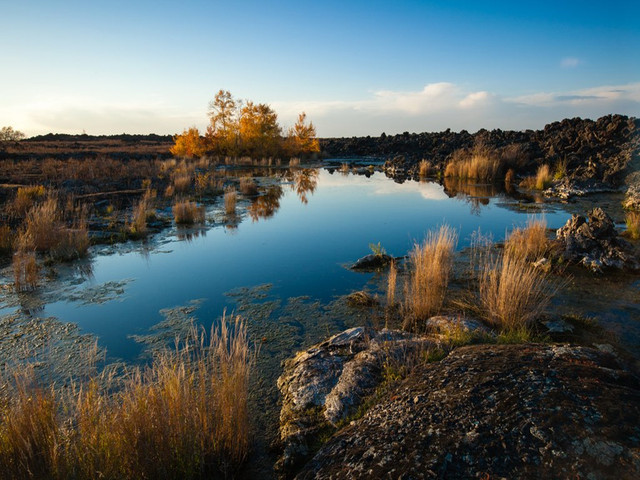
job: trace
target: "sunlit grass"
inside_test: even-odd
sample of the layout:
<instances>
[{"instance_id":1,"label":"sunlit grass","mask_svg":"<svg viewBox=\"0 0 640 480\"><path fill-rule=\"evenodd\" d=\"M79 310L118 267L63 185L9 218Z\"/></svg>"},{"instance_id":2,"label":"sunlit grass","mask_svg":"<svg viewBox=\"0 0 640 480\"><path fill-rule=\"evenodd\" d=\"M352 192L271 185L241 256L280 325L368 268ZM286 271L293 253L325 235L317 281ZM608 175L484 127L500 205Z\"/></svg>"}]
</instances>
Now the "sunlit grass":
<instances>
[{"instance_id":1,"label":"sunlit grass","mask_svg":"<svg viewBox=\"0 0 640 480\"><path fill-rule=\"evenodd\" d=\"M515 228L510 234L505 242L505 254L526 260L536 260L544 256L548 253L550 246L550 242L546 234L547 224L545 219L540 219L530 218L524 228Z\"/></svg>"},{"instance_id":2,"label":"sunlit grass","mask_svg":"<svg viewBox=\"0 0 640 480\"><path fill-rule=\"evenodd\" d=\"M195 330L173 349L159 353L149 367L128 369L119 379L101 376L61 389L39 387L33 369L16 367L4 370L3 385L7 386L0 400L0 470L4 478L91 479L97 478L136 479L216 478L228 474L246 458L249 450L248 383L254 357L248 342L245 324L239 318L229 321L223 317L221 325L209 338Z\"/></svg>"},{"instance_id":3,"label":"sunlit grass","mask_svg":"<svg viewBox=\"0 0 640 480\"><path fill-rule=\"evenodd\" d=\"M455 152L445 169L445 177L452 177L466 179L472 179L480 181L490 182L494 181L502 175L503 163L498 155L492 150L486 146L478 145L469 152L461 150Z\"/></svg>"},{"instance_id":4,"label":"sunlit grass","mask_svg":"<svg viewBox=\"0 0 640 480\"><path fill-rule=\"evenodd\" d=\"M236 189L232 187L228 187L225 189L224 200L225 211L227 215L235 215L236 211L237 195Z\"/></svg>"},{"instance_id":5,"label":"sunlit grass","mask_svg":"<svg viewBox=\"0 0 640 480\"><path fill-rule=\"evenodd\" d=\"M625 216L626 230L626 234L629 238L636 239L640 239L640 212L627 212Z\"/></svg>"},{"instance_id":6,"label":"sunlit grass","mask_svg":"<svg viewBox=\"0 0 640 480\"><path fill-rule=\"evenodd\" d=\"M419 328L419 323L438 313L443 305L453 263L453 254L457 239L457 232L449 226L443 225L436 231L430 231L422 244L415 244L409 255L410 272L405 295L405 315L404 328L409 329Z\"/></svg>"}]
</instances>

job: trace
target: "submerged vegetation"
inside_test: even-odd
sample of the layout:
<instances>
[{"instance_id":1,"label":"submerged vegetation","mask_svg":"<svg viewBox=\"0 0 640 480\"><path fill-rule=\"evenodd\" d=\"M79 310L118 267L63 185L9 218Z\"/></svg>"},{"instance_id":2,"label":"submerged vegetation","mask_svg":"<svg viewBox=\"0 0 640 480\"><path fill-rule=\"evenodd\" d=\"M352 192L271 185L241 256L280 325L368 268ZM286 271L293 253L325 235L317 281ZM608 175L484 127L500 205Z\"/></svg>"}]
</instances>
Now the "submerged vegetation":
<instances>
[{"instance_id":1,"label":"submerged vegetation","mask_svg":"<svg viewBox=\"0 0 640 480\"><path fill-rule=\"evenodd\" d=\"M67 388L39 384L36 372L32 367L4 367L2 381L7 387L0 398L0 469L4 478L92 479L97 478L139 479L206 478L230 474L247 456L249 447L248 387L254 357L248 342L246 326L239 316L229 321L223 316L221 324L208 336L194 330L171 350L160 351L148 367L128 368L122 375L98 374L74 382Z\"/></svg>"}]
</instances>

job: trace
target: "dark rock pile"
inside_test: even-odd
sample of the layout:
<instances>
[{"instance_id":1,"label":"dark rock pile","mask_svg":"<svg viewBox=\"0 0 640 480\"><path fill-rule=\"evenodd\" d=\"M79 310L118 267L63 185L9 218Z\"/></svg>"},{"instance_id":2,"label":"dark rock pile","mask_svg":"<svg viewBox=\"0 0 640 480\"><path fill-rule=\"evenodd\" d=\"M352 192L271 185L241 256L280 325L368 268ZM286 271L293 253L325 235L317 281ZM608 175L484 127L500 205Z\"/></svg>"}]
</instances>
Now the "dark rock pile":
<instances>
[{"instance_id":1,"label":"dark rock pile","mask_svg":"<svg viewBox=\"0 0 640 480\"><path fill-rule=\"evenodd\" d=\"M604 267L623 269L640 269L640 263L637 254L629 243L618 235L612 220L601 208L597 207L588 214L588 219L581 215L574 214L563 227L557 230L556 236L563 250L563 257L570 262L582 264L594 271L601 271Z\"/></svg>"},{"instance_id":2,"label":"dark rock pile","mask_svg":"<svg viewBox=\"0 0 640 480\"><path fill-rule=\"evenodd\" d=\"M640 120L621 115L607 115L596 121L578 118L568 119L546 125L543 130L511 131L496 130L488 131L483 129L473 134L466 131L411 134L407 132L393 136L384 134L379 137L330 138L321 140L321 146L325 155L339 157L375 157L388 159L384 171L393 176L418 177L418 162L423 158L429 161L434 171L442 171L454 150L472 147L478 140L508 157L510 148L518 147L518 162L522 163L519 174L532 174L543 162L552 166L565 161L567 175L571 181L578 182L578 188L583 189L588 187L617 186L623 182L626 167L640 149Z\"/></svg>"},{"instance_id":3,"label":"dark rock pile","mask_svg":"<svg viewBox=\"0 0 640 480\"><path fill-rule=\"evenodd\" d=\"M402 479L438 478L456 479L479 478L555 478L630 479L640 478L640 382L637 376L625 369L613 355L590 348L576 346L527 344L523 345L484 345L459 348L440 362L419 366L394 393L332 437L303 468L296 478L313 479L397 478Z\"/></svg>"}]
</instances>

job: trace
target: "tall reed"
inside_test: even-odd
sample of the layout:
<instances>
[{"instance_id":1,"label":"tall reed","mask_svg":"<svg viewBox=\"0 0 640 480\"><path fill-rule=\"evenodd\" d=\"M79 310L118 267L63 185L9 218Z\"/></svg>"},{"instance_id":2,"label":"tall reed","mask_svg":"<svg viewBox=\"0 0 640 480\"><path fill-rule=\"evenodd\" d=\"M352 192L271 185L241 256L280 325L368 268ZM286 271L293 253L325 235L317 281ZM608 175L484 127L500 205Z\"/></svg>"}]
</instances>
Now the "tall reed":
<instances>
[{"instance_id":1,"label":"tall reed","mask_svg":"<svg viewBox=\"0 0 640 480\"><path fill-rule=\"evenodd\" d=\"M505 254L515 257L521 258L525 260L536 260L544 256L548 253L550 246L550 242L546 235L547 225L545 218L538 219L530 218L524 228L515 228L510 234L505 242Z\"/></svg>"}]
</instances>

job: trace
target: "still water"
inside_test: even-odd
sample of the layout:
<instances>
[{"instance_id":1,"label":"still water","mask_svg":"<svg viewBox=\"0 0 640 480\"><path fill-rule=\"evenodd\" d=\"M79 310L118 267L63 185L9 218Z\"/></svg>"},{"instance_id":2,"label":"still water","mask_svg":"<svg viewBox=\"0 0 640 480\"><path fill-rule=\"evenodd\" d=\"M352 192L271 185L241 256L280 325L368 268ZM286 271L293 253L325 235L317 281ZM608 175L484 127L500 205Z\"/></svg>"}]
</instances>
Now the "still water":
<instances>
[{"instance_id":1,"label":"still water","mask_svg":"<svg viewBox=\"0 0 640 480\"><path fill-rule=\"evenodd\" d=\"M100 346L106 348L110 359L132 360L140 354L141 346L130 336L144 334L162 319L161 310L200 301L193 315L207 326L227 308L233 310L236 302L224 293L240 287L271 284L270 298L282 299L304 296L324 304L352 291L362 289L372 275L353 272L344 267L369 252L369 244L380 242L389 254L402 256L431 229L445 223L458 229L458 250L468 246L471 233L479 228L500 240L516 225L523 226L531 212L543 213L550 228L559 228L571 216L558 207L536 204L524 209L518 201L500 193L490 196L481 187L467 186L464 193L437 183L408 181L400 184L378 172L367 176L321 170L305 170L303 181L298 178L284 183L266 217L247 212L251 200L240 201L238 212L241 218L234 229L215 222L220 219L222 205L209 206L209 226L186 239L183 231L174 228L154 237L145 244L139 242L115 248L94 247L90 260L92 275L77 279L72 286L43 300L38 316L50 316L79 325L81 331L96 336ZM7 302L0 300L0 314L13 310Z\"/></svg>"}]
</instances>

